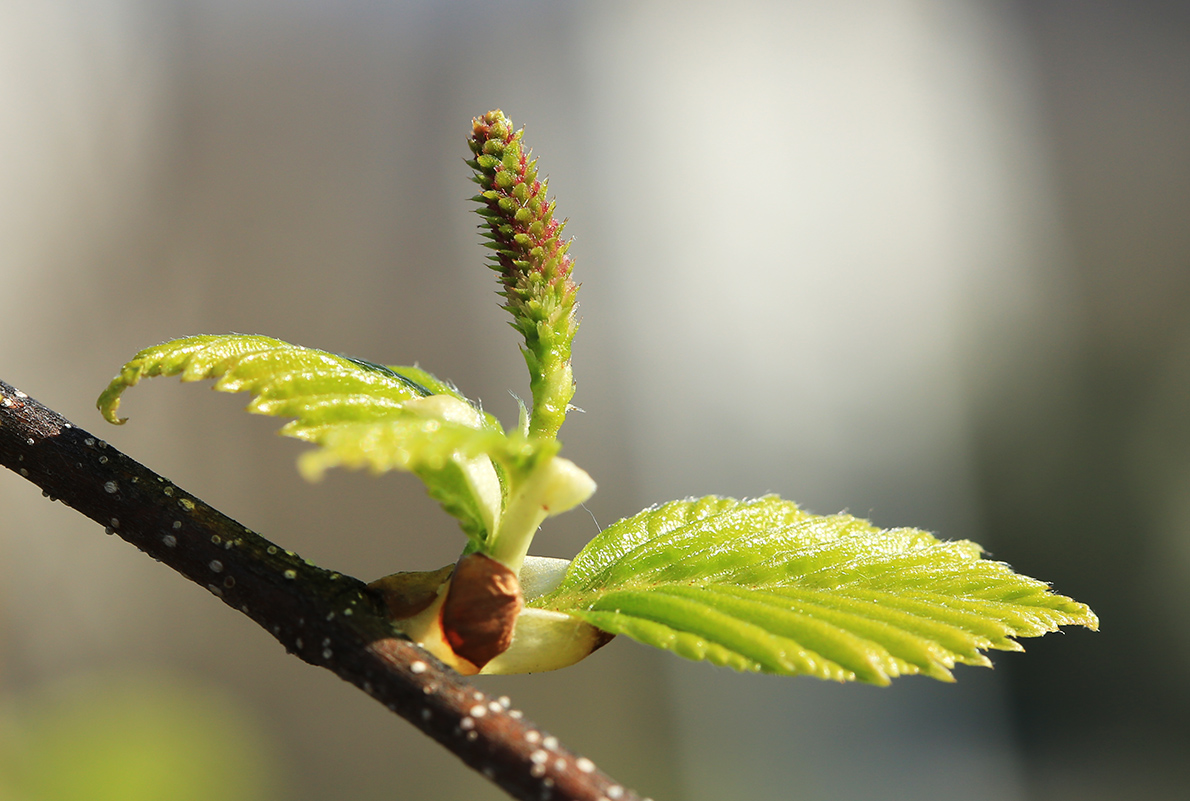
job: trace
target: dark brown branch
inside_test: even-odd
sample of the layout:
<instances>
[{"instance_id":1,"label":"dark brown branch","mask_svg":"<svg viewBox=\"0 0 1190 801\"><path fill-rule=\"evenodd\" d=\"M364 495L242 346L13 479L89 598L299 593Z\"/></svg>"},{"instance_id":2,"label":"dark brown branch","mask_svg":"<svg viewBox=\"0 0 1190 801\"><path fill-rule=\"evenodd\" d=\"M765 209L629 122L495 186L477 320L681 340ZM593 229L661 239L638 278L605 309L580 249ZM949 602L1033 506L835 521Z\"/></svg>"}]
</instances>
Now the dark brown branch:
<instances>
[{"instance_id":1,"label":"dark brown branch","mask_svg":"<svg viewBox=\"0 0 1190 801\"><path fill-rule=\"evenodd\" d=\"M395 633L383 614L383 603L359 580L314 565L264 539L9 385L0 380L0 462L71 507L208 590L220 600L255 620L290 652L311 664L324 667L356 686L410 722L516 798L537 801L568 799L589 801L639 798L525 719L505 698L493 699L467 683L433 657Z\"/></svg>"}]
</instances>

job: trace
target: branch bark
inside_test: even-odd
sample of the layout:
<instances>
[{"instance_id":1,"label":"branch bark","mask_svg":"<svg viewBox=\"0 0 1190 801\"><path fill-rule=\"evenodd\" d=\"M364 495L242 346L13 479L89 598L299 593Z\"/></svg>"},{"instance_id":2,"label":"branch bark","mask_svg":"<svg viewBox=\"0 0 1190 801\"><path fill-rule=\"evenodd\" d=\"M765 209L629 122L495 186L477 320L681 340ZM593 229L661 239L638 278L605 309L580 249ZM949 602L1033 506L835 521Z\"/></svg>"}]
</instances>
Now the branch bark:
<instances>
[{"instance_id":1,"label":"branch bark","mask_svg":"<svg viewBox=\"0 0 1190 801\"><path fill-rule=\"evenodd\" d=\"M327 669L356 686L431 737L512 796L527 801L639 801L639 797L596 768L590 760L571 752L512 708L508 697L492 698L461 679L455 672L395 632L385 616L384 603L358 579L319 567L261 537L8 384L0 380L0 463L42 488L52 500L59 500L209 591L221 601L253 619L299 659Z\"/></svg>"}]
</instances>

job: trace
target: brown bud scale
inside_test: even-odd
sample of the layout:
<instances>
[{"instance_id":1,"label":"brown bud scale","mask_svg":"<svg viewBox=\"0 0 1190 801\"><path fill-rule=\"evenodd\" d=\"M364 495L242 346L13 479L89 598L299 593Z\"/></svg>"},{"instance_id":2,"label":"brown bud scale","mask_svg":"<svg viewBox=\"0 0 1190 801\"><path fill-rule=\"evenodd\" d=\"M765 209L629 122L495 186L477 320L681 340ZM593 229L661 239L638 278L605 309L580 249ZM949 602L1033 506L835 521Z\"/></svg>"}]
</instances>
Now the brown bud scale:
<instances>
[{"instance_id":1,"label":"brown bud scale","mask_svg":"<svg viewBox=\"0 0 1190 801\"><path fill-rule=\"evenodd\" d=\"M441 622L445 639L456 654L480 668L507 649L511 643L516 620L524 605L520 584L515 572L484 554L474 553L462 558L457 564L447 597L442 607Z\"/></svg>"}]
</instances>

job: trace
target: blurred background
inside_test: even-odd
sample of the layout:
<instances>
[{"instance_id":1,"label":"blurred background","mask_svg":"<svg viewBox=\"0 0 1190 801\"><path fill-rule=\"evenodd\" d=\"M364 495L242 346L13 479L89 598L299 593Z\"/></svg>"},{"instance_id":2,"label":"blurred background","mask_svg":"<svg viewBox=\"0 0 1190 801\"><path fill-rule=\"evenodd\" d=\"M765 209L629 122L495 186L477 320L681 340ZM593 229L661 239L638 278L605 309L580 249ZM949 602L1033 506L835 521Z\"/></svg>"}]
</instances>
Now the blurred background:
<instances>
[{"instance_id":1,"label":"blurred background","mask_svg":"<svg viewBox=\"0 0 1190 801\"><path fill-rule=\"evenodd\" d=\"M93 402L117 367L143 346L192 333L253 332L389 364L420 362L511 423L528 383L482 258L463 159L470 117L499 106L525 129L574 237L583 325L574 351L579 407L562 432L567 453L601 484L587 508L548 522L534 551L569 557L601 527L651 504L689 495L781 493L820 513L841 511L981 542L997 557L1094 607L1104 628L1027 641L1028 654L996 654L996 670L960 669L955 686L910 677L886 689L733 674L618 640L579 666L553 674L480 680L613 775L657 800L733 799L1177 799L1190 791L1190 608L1190 5L1176 2L665 2L287 2L246 0L0 1L0 375L272 540L360 579L451 563L464 540L410 476L337 473L308 487L292 467L302 445L273 436L279 422L243 414L245 399L154 381L129 394L126 428L104 425ZM296 661L242 616L11 474L0 475L0 799L466 799L503 797L438 746L332 675Z\"/></svg>"}]
</instances>

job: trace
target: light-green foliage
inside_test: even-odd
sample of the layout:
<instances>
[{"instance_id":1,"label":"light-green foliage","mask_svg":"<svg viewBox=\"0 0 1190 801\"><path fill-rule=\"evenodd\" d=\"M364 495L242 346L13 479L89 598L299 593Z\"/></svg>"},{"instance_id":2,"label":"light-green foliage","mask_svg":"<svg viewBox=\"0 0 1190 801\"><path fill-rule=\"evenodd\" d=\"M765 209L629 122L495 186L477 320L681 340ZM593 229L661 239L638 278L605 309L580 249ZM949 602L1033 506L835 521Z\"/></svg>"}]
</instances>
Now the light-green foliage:
<instances>
[{"instance_id":1,"label":"light-green foliage","mask_svg":"<svg viewBox=\"0 0 1190 801\"><path fill-rule=\"evenodd\" d=\"M771 496L747 502L715 497L668 503L605 528L573 561L559 588L530 605L576 615L604 631L620 633L686 657L744 670L886 684L892 676L920 673L948 681L955 664L989 665L983 649L1021 650L1014 637L1036 636L1072 623L1097 628L1097 617L1084 605L1050 592L1044 583L1015 573L1004 563L982 559L980 546L968 541L947 542L915 529L882 530L849 515L818 516L802 511L790 502Z\"/></svg>"},{"instance_id":2,"label":"light-green foliage","mask_svg":"<svg viewBox=\"0 0 1190 801\"><path fill-rule=\"evenodd\" d=\"M966 541L946 542L914 528L883 530L848 515L816 516L774 496L746 502L714 497L674 502L620 521L600 533L572 562L560 586L529 603L688 657L744 670L886 684L892 676L918 673L949 681L955 664L988 665L987 649L1021 650L1014 638L1036 636L1068 624L1097 628L1098 620L1087 606L1050 592L1045 583L1016 574L1004 563L984 559L979 545ZM415 367L387 367L256 336L202 336L180 339L139 352L117 375L97 403L107 419L116 423L121 393L144 377L179 374L184 381L214 379L216 390L252 393L249 412L294 417L280 432L320 446L300 457L302 472L312 479L335 466L414 472L469 535L468 550L480 550L517 573L541 520L586 500L595 485L580 468L557 456L557 434L574 390L569 354L577 325L572 264L534 161L507 117L496 110L474 120L470 145L481 214L514 327L523 334L534 408L513 434L446 383ZM549 664L529 654L523 664Z\"/></svg>"},{"instance_id":3,"label":"light-green foliage","mask_svg":"<svg viewBox=\"0 0 1190 801\"><path fill-rule=\"evenodd\" d=\"M454 388L416 367L386 367L254 335L201 335L175 340L140 351L115 377L96 403L106 419L117 424L125 421L117 416L122 393L145 377L179 375L183 381L215 379L214 389L226 392L250 392L253 396L247 410L257 414L294 417L279 433L322 446L301 456L302 473L313 479L332 466L367 468L376 474L395 469L413 472L424 481L430 494L458 519L464 531L479 544L490 539L494 524L483 491L499 493L510 477L526 474L539 459L553 455L558 446L552 441L532 441L520 435L506 436L497 420L463 398ZM475 487L488 460L497 478L493 487ZM431 397L445 401L437 409L425 405Z\"/></svg>"}]
</instances>

